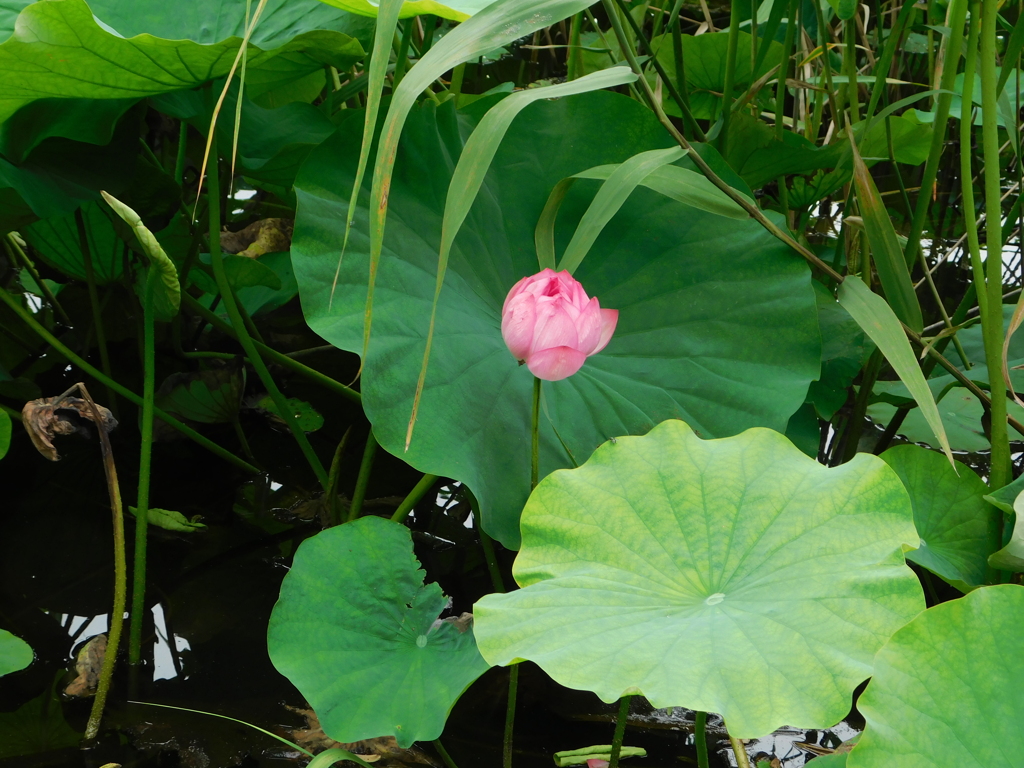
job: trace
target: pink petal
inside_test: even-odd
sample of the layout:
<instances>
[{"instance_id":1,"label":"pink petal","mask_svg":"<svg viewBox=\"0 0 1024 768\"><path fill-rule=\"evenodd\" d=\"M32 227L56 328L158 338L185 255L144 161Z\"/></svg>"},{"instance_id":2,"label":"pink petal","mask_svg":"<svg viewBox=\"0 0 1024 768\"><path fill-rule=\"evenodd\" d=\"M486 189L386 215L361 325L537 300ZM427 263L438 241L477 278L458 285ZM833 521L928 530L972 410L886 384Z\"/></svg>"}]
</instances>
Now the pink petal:
<instances>
[{"instance_id":1,"label":"pink petal","mask_svg":"<svg viewBox=\"0 0 1024 768\"><path fill-rule=\"evenodd\" d=\"M596 758L591 758L586 761L588 768L608 768L610 762L605 760Z\"/></svg>"},{"instance_id":2,"label":"pink petal","mask_svg":"<svg viewBox=\"0 0 1024 768\"><path fill-rule=\"evenodd\" d=\"M601 339L602 325L602 317L598 298L594 298L589 300L576 320L576 325L578 336L578 343L577 347L587 355L592 355Z\"/></svg>"},{"instance_id":3,"label":"pink petal","mask_svg":"<svg viewBox=\"0 0 1024 768\"><path fill-rule=\"evenodd\" d=\"M515 297L521 294L526 289L528 284L533 278L529 276L523 278L515 284L506 297L503 305L502 312L503 316L507 309L510 301Z\"/></svg>"},{"instance_id":4,"label":"pink petal","mask_svg":"<svg viewBox=\"0 0 1024 768\"><path fill-rule=\"evenodd\" d=\"M521 361L527 359L531 350L536 326L536 298L529 294L522 294L506 301L506 307L503 312L501 329L503 338L514 358Z\"/></svg>"},{"instance_id":5,"label":"pink petal","mask_svg":"<svg viewBox=\"0 0 1024 768\"><path fill-rule=\"evenodd\" d=\"M563 299L544 297L537 300L535 326L532 344L532 350L537 351L555 347L567 346L578 350L578 335L576 325L571 316L566 313L563 304Z\"/></svg>"},{"instance_id":6,"label":"pink petal","mask_svg":"<svg viewBox=\"0 0 1024 768\"><path fill-rule=\"evenodd\" d=\"M550 381L557 381L571 376L581 368L587 357L584 353L570 347L562 346L536 351L525 360L529 369L537 378Z\"/></svg>"},{"instance_id":7,"label":"pink petal","mask_svg":"<svg viewBox=\"0 0 1024 768\"><path fill-rule=\"evenodd\" d=\"M596 348L588 354L596 354L605 348L609 342L616 328L619 312L618 310L610 309L601 309L601 333L600 340Z\"/></svg>"}]
</instances>

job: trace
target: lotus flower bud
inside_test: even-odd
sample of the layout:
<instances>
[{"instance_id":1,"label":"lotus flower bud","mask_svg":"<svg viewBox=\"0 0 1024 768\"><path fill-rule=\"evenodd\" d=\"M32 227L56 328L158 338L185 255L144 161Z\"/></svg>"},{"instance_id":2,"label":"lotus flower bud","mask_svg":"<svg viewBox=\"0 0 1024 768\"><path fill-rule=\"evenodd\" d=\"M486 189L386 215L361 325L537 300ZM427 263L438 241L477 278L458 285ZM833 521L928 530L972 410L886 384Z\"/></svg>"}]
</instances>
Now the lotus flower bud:
<instances>
[{"instance_id":1,"label":"lotus flower bud","mask_svg":"<svg viewBox=\"0 0 1024 768\"><path fill-rule=\"evenodd\" d=\"M569 377L581 368L587 357L600 351L609 343L617 324L618 310L602 309L597 298L589 298L581 284L566 271L556 272L550 268L524 278L512 288L504 302L502 313L502 333L504 341L514 357L526 365L535 376L543 380L556 381Z\"/></svg>"}]
</instances>

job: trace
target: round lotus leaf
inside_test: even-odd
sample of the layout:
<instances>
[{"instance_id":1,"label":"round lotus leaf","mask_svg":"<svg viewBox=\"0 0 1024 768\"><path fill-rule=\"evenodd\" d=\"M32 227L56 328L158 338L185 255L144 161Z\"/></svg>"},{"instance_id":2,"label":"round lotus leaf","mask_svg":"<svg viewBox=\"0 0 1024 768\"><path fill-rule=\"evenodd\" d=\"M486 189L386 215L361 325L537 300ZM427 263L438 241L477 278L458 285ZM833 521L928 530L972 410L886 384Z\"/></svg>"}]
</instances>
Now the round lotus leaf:
<instances>
[{"instance_id":1,"label":"round lotus leaf","mask_svg":"<svg viewBox=\"0 0 1024 768\"><path fill-rule=\"evenodd\" d=\"M847 760L852 768L1019 768L1024 754L1024 655L1020 651L1020 629L1024 624L1024 586L1006 584L979 588L966 596L928 609L893 635L877 655L871 682L857 704L866 721L866 730Z\"/></svg>"},{"instance_id":2,"label":"round lotus leaf","mask_svg":"<svg viewBox=\"0 0 1024 768\"><path fill-rule=\"evenodd\" d=\"M0 629L0 676L25 669L32 663L34 656L33 650L25 641L5 630Z\"/></svg>"},{"instance_id":3,"label":"round lotus leaf","mask_svg":"<svg viewBox=\"0 0 1024 768\"><path fill-rule=\"evenodd\" d=\"M476 648L472 626L438 618L448 603L437 583L426 585L413 552L409 529L388 520L371 516L329 529L309 539L299 547L271 617L268 635L269 654L276 668L294 683L313 707L326 734L342 744L392 734L403 748L418 740L433 740L441 735L448 713L460 695L488 666Z\"/></svg>"},{"instance_id":4,"label":"round lotus leaf","mask_svg":"<svg viewBox=\"0 0 1024 768\"><path fill-rule=\"evenodd\" d=\"M912 500L915 524L920 537L920 545L906 557L964 592L990 582L989 556L1000 548L1001 513L983 498L990 490L971 468L959 462L952 466L942 454L913 445L900 445L886 451L880 456L900 477Z\"/></svg>"},{"instance_id":5,"label":"round lotus leaf","mask_svg":"<svg viewBox=\"0 0 1024 768\"><path fill-rule=\"evenodd\" d=\"M430 360L411 444L406 451L406 437L430 320L445 202L455 163L479 117L479 103L458 112L450 102L414 108L405 127L388 196L389 212L375 289L372 331L361 382L362 402L381 446L421 471L463 481L479 500L484 530L510 548L519 547L519 516L529 494L533 376L507 350L501 335L501 309L508 292L519 279L539 271L533 233L551 190L563 179L598 165L621 163L640 152L668 147L672 141L649 110L621 94L598 92L532 104L514 119L452 249L439 304ZM608 346L567 379L543 384L540 430L540 475L582 463L610 436L644 434L664 419L683 418L704 437L725 437L759 425L782 431L820 373L821 338L808 266L753 220L733 220L690 207L646 189L636 189L610 222L573 275L603 307L619 310L618 326ZM362 354L368 280L368 194L362 193L344 259L339 257L363 124L355 111L307 158L296 181L298 209L291 254L306 320L316 333L338 347ZM600 186L596 180L578 179L561 205L554 238L561 253ZM701 150L734 186L743 184L709 147Z\"/></svg>"},{"instance_id":6,"label":"round lotus leaf","mask_svg":"<svg viewBox=\"0 0 1024 768\"><path fill-rule=\"evenodd\" d=\"M917 545L910 501L897 475L880 459L863 453L840 467L826 468L804 455L779 433L756 428L730 438L703 441L682 421L667 421L643 437L626 437L600 447L580 469L557 471L539 484L522 514L523 544L513 571L521 591L484 597L475 607L477 641L485 658L494 665L533 660L563 686L592 691L609 703L628 693L643 693L655 707L680 706L723 714L733 736L757 738L785 724L809 728L830 727L848 713L854 688L871 674L873 656L890 635L924 608L920 584L903 559L903 545Z\"/></svg>"}]
</instances>

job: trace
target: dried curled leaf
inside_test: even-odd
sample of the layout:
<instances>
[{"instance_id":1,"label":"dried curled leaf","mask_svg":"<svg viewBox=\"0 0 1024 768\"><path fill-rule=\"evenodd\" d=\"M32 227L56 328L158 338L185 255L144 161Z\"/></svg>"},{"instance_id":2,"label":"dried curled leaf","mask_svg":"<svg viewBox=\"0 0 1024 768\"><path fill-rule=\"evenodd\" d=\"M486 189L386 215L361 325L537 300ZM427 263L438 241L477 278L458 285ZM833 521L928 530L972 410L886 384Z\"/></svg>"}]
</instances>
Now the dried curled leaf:
<instances>
[{"instance_id":1,"label":"dried curled leaf","mask_svg":"<svg viewBox=\"0 0 1024 768\"><path fill-rule=\"evenodd\" d=\"M294 221L286 218L271 218L258 221L237 232L221 232L220 237L221 247L224 252L254 258L270 253L281 252L290 250Z\"/></svg>"},{"instance_id":2,"label":"dried curled leaf","mask_svg":"<svg viewBox=\"0 0 1024 768\"><path fill-rule=\"evenodd\" d=\"M58 397L37 399L26 403L22 411L23 423L30 436L33 444L42 455L52 461L56 461L60 458L53 444L54 437L58 435L67 435L77 433L88 436L88 431L81 425L81 420L94 422L93 412L87 400L75 397L59 396ZM112 431L118 424L108 409L97 404L96 408L102 422L99 426L107 432Z\"/></svg>"},{"instance_id":3,"label":"dried curled leaf","mask_svg":"<svg viewBox=\"0 0 1024 768\"><path fill-rule=\"evenodd\" d=\"M94 637L83 646L76 657L76 668L77 676L64 690L65 695L73 697L85 697L95 695L107 647L107 634L101 634Z\"/></svg>"}]
</instances>

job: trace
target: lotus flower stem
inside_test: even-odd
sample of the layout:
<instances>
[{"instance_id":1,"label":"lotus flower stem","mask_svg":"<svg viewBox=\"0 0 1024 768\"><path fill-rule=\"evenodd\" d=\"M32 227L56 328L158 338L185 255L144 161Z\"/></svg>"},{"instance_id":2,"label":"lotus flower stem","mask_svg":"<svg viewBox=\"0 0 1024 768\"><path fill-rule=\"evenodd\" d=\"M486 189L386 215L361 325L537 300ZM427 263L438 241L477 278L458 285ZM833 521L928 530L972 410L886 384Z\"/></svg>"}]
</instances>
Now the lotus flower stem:
<instances>
[{"instance_id":1,"label":"lotus flower stem","mask_svg":"<svg viewBox=\"0 0 1024 768\"><path fill-rule=\"evenodd\" d=\"M608 768L617 768L618 766L624 738L624 734L632 697L631 695L627 695L620 698L615 730L613 736L612 747L609 760Z\"/></svg>"},{"instance_id":2,"label":"lotus flower stem","mask_svg":"<svg viewBox=\"0 0 1024 768\"><path fill-rule=\"evenodd\" d=\"M707 713L703 711L697 711L695 714L695 724L694 728L695 746L697 753L697 758L698 768L709 768L708 751L707 746L706 729Z\"/></svg>"},{"instance_id":3,"label":"lotus flower stem","mask_svg":"<svg viewBox=\"0 0 1024 768\"><path fill-rule=\"evenodd\" d=\"M539 418L541 387L541 378L534 377L532 409L531 436L531 491L536 487L539 481Z\"/></svg>"},{"instance_id":4,"label":"lotus flower stem","mask_svg":"<svg viewBox=\"0 0 1024 768\"><path fill-rule=\"evenodd\" d=\"M423 497L430 489L439 478L437 475L428 474L424 475L414 488L409 493L399 506L391 519L395 522L402 522L412 509Z\"/></svg>"}]
</instances>

